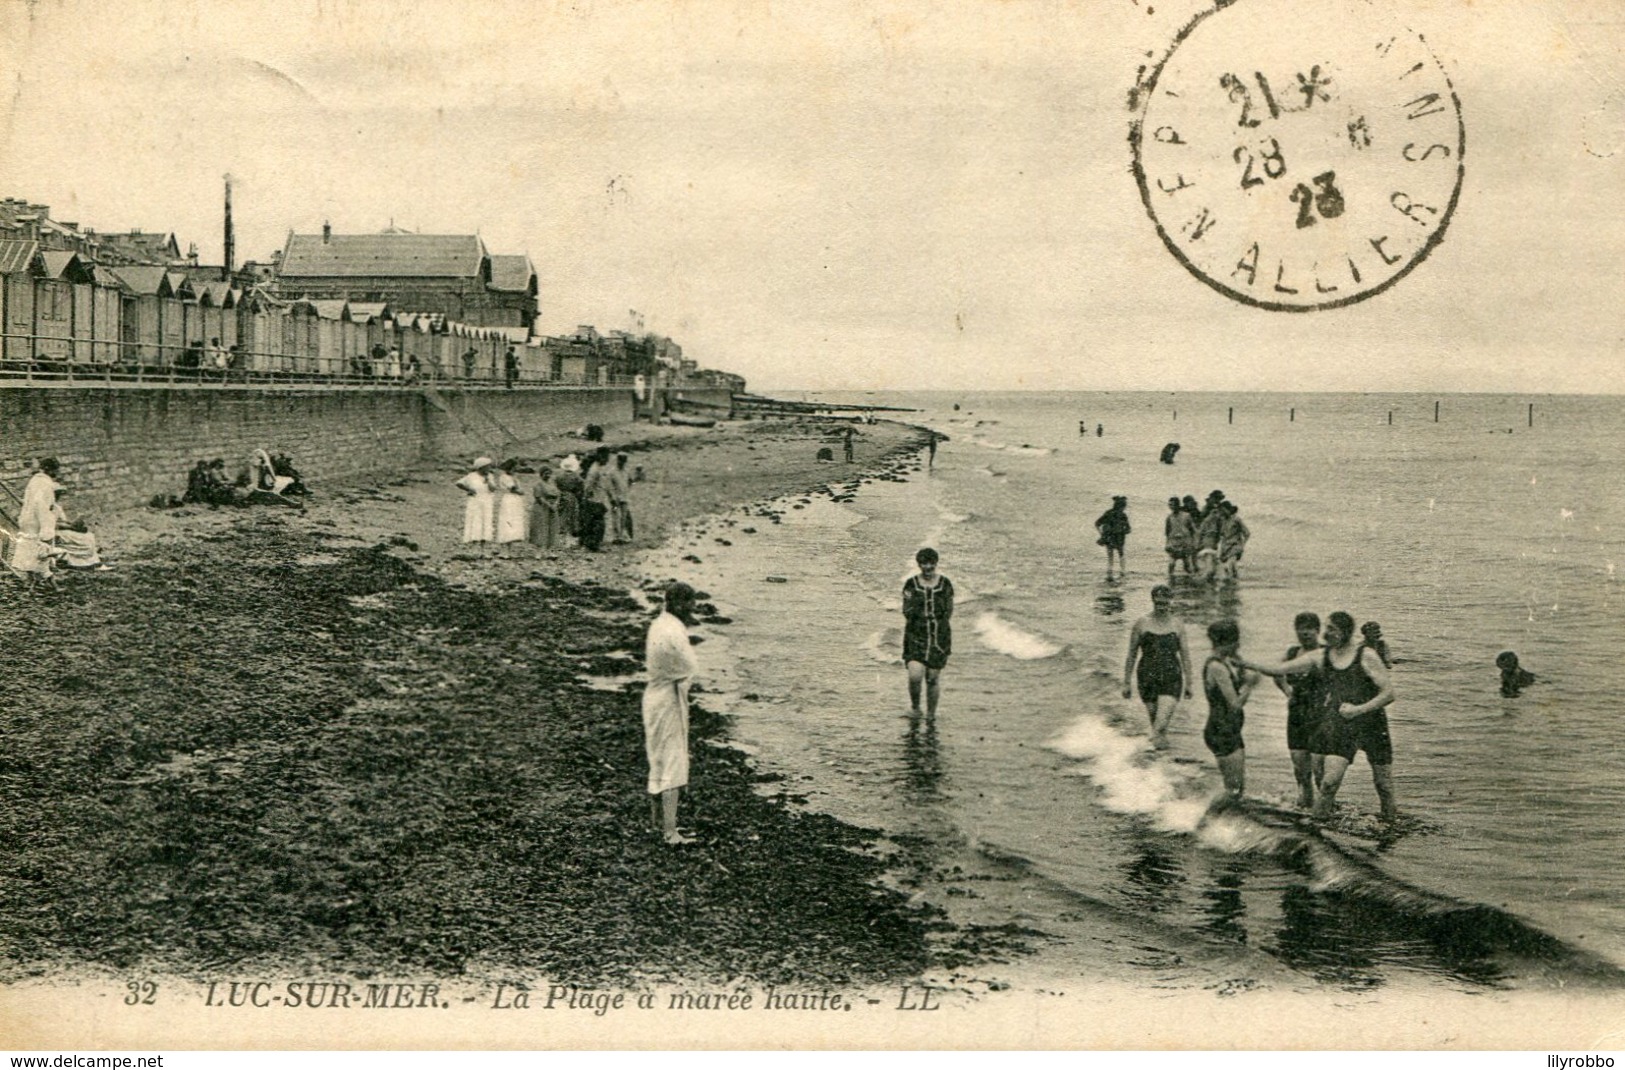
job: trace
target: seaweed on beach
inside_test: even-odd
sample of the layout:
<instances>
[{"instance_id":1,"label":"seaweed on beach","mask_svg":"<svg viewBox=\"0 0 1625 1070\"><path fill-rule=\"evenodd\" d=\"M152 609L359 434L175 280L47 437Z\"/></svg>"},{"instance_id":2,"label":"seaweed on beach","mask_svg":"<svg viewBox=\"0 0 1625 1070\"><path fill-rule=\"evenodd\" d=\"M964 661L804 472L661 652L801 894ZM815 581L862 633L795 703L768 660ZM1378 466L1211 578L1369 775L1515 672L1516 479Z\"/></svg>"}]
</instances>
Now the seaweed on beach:
<instances>
[{"instance_id":1,"label":"seaweed on beach","mask_svg":"<svg viewBox=\"0 0 1625 1070\"><path fill-rule=\"evenodd\" d=\"M0 977L113 969L205 978L229 970L550 979L573 984L750 978L764 982L866 983L915 976L927 967L932 913L877 883L885 865L870 848L871 834L761 795L749 759L726 743L723 717L695 705L693 788L683 814L700 842L676 851L661 844L650 826L637 694L590 689L582 672L639 667L647 611L622 591L539 576L499 593L463 590L416 571L384 545L347 549L282 520L238 523L223 540L168 540L62 596L15 599L0 628L13 667L0 711L0 834L9 862L0 876Z\"/></svg>"}]
</instances>

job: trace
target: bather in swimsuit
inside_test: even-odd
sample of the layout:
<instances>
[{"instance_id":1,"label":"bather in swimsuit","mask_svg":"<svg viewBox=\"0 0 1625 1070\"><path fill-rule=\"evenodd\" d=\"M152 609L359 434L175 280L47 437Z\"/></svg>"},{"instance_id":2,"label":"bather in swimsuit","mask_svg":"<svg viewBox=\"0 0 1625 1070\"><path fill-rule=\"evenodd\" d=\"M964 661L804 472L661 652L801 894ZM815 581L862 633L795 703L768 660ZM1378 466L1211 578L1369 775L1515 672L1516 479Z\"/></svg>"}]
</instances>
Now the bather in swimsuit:
<instances>
[{"instance_id":1,"label":"bather in swimsuit","mask_svg":"<svg viewBox=\"0 0 1625 1070\"><path fill-rule=\"evenodd\" d=\"M1166 695L1177 698L1182 696L1184 688L1180 657L1180 635L1176 632L1162 633L1142 632L1139 642L1136 680L1141 700L1153 703L1158 696Z\"/></svg>"}]
</instances>

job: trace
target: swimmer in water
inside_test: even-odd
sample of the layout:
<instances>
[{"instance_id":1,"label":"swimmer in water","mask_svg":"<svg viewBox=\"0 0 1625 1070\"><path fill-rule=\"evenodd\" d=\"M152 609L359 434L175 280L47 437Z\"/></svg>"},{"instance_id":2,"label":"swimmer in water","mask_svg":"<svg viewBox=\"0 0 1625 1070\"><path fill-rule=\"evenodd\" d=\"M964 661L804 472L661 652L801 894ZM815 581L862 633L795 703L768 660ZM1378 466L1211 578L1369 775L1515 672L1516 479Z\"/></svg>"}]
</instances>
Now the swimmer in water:
<instances>
[{"instance_id":1,"label":"swimmer in water","mask_svg":"<svg viewBox=\"0 0 1625 1070\"><path fill-rule=\"evenodd\" d=\"M1207 629L1213 652L1204 665L1203 675L1204 687L1209 706L1209 715L1203 734L1204 742L1217 761L1226 791L1232 798L1241 798L1245 789L1245 752L1242 734L1244 723L1244 707L1259 678L1257 673L1248 671L1239 657L1240 628L1234 620L1214 621Z\"/></svg>"},{"instance_id":2,"label":"swimmer in water","mask_svg":"<svg viewBox=\"0 0 1625 1070\"><path fill-rule=\"evenodd\" d=\"M1392 776L1393 748L1385 710L1396 698L1387 662L1368 642L1357 642L1354 620L1346 611L1330 613L1323 635L1325 646L1319 650L1305 652L1282 664L1269 665L1243 661L1245 667L1274 676L1301 673L1318 666L1325 687L1324 723L1317 751L1324 752L1324 770L1313 813L1317 821L1331 818L1340 784L1358 752L1364 750L1370 765L1383 820L1390 823L1398 819Z\"/></svg>"},{"instance_id":3,"label":"swimmer in water","mask_svg":"<svg viewBox=\"0 0 1625 1070\"><path fill-rule=\"evenodd\" d=\"M1278 687L1289 698L1286 731L1288 749L1299 791L1298 804L1303 809L1312 808L1316 788L1323 778L1324 752L1316 753L1316 746L1322 733L1324 714L1324 689L1317 666L1300 673L1280 676L1276 680ZM1301 612L1294 618L1294 630L1299 643L1287 649L1283 660L1290 662L1301 655L1319 650L1320 618L1314 612Z\"/></svg>"},{"instance_id":4,"label":"swimmer in water","mask_svg":"<svg viewBox=\"0 0 1625 1070\"><path fill-rule=\"evenodd\" d=\"M1152 746L1159 751L1168 748L1167 731L1181 699L1191 697L1190 661L1183 622L1171 612L1173 593L1170 587L1159 584L1150 591L1153 612L1134 622L1124 666L1122 694L1125 699L1132 697L1131 676L1145 706L1150 723Z\"/></svg>"},{"instance_id":5,"label":"swimmer in water","mask_svg":"<svg viewBox=\"0 0 1625 1070\"><path fill-rule=\"evenodd\" d=\"M1513 698L1520 696L1522 688L1536 682L1536 675L1521 668L1517 653L1510 651L1504 651L1497 656L1495 662L1501 674L1500 683L1500 692L1503 697Z\"/></svg>"}]
</instances>

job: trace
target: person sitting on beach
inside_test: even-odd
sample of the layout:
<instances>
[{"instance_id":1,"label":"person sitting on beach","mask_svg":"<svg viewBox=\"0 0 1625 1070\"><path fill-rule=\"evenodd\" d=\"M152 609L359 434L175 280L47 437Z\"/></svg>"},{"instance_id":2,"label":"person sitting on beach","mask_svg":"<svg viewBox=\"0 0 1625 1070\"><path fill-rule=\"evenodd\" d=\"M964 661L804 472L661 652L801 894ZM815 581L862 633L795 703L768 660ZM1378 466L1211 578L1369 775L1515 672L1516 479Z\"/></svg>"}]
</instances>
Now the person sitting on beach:
<instances>
[{"instance_id":1,"label":"person sitting on beach","mask_svg":"<svg viewBox=\"0 0 1625 1070\"><path fill-rule=\"evenodd\" d=\"M1241 797L1245 791L1244 708L1258 680L1257 673L1247 671L1239 660L1240 631L1236 621L1226 619L1213 622L1207 629L1213 652L1204 665L1203 679L1209 712L1203 735L1204 742L1217 761L1226 792L1235 799Z\"/></svg>"},{"instance_id":2,"label":"person sitting on beach","mask_svg":"<svg viewBox=\"0 0 1625 1070\"><path fill-rule=\"evenodd\" d=\"M919 716L922 684L925 691L927 717L935 718L940 691L940 675L951 653L951 621L954 605L954 587L947 577L938 573L939 555L932 547L919 549L915 556L919 572L905 581L902 591L902 609L904 616L903 655L908 675L908 691L911 703L911 716Z\"/></svg>"},{"instance_id":3,"label":"person sitting on beach","mask_svg":"<svg viewBox=\"0 0 1625 1070\"><path fill-rule=\"evenodd\" d=\"M651 803L651 815L666 844L677 845L693 842L678 831L677 818L681 790L689 784L689 688L698 666L687 631L696 597L694 589L685 583L673 581L664 592L663 610L648 629L645 652L647 679L641 707L648 772L647 789Z\"/></svg>"},{"instance_id":4,"label":"person sitting on beach","mask_svg":"<svg viewBox=\"0 0 1625 1070\"><path fill-rule=\"evenodd\" d=\"M278 474L274 461L265 449L258 449L251 455L248 465L248 499L253 502L285 505L295 508L303 507L285 495L291 494L296 482L295 477Z\"/></svg>"},{"instance_id":5,"label":"person sitting on beach","mask_svg":"<svg viewBox=\"0 0 1625 1070\"><path fill-rule=\"evenodd\" d=\"M1159 584L1151 589L1152 613L1138 619L1132 627L1123 673L1123 698L1132 698L1131 675L1149 717L1152 746L1159 751L1168 748L1167 732L1180 700L1191 695L1189 659L1184 623L1170 611L1173 599L1172 588Z\"/></svg>"},{"instance_id":6,"label":"person sitting on beach","mask_svg":"<svg viewBox=\"0 0 1625 1070\"><path fill-rule=\"evenodd\" d=\"M1238 517L1239 510L1233 503L1226 501L1221 503L1217 512L1221 515L1218 560L1227 577L1232 580L1237 578L1239 564L1250 536L1250 528Z\"/></svg>"},{"instance_id":7,"label":"person sitting on beach","mask_svg":"<svg viewBox=\"0 0 1625 1070\"><path fill-rule=\"evenodd\" d=\"M1324 751L1318 748L1324 715L1324 689L1317 666L1300 673L1276 677L1277 686L1289 698L1286 731L1288 749L1299 791L1298 806L1304 809L1312 808L1316 789L1323 777ZM1284 660L1289 662L1303 654L1318 650L1321 621L1317 614L1305 611L1296 615L1293 624L1298 643L1287 649Z\"/></svg>"},{"instance_id":8,"label":"person sitting on beach","mask_svg":"<svg viewBox=\"0 0 1625 1070\"><path fill-rule=\"evenodd\" d=\"M1329 615L1323 635L1325 646L1319 650L1302 652L1297 658L1276 665L1243 662L1247 667L1272 676L1301 673L1315 667L1321 674L1325 698L1321 740L1316 750L1325 754L1324 769L1313 813L1318 821L1331 818L1343 777L1359 751L1364 749L1370 766L1383 820L1390 823L1398 818L1392 778L1393 751L1386 710L1395 698L1389 667L1376 649L1363 642L1356 643L1354 619L1340 610Z\"/></svg>"},{"instance_id":9,"label":"person sitting on beach","mask_svg":"<svg viewBox=\"0 0 1625 1070\"><path fill-rule=\"evenodd\" d=\"M481 456L475 459L471 470L454 484L469 496L465 504L462 543L475 543L483 547L494 539L494 508L493 487L489 477L494 463L490 457Z\"/></svg>"},{"instance_id":10,"label":"person sitting on beach","mask_svg":"<svg viewBox=\"0 0 1625 1070\"><path fill-rule=\"evenodd\" d=\"M1514 698L1520 696L1522 688L1537 682L1535 674L1521 668L1517 654L1511 650L1498 653L1495 663L1500 671L1500 692L1503 697Z\"/></svg>"},{"instance_id":11,"label":"person sitting on beach","mask_svg":"<svg viewBox=\"0 0 1625 1070\"><path fill-rule=\"evenodd\" d=\"M186 504L206 504L208 495L209 475L209 466L207 460L198 460L188 472L187 479L187 487L181 500Z\"/></svg>"},{"instance_id":12,"label":"person sitting on beach","mask_svg":"<svg viewBox=\"0 0 1625 1070\"><path fill-rule=\"evenodd\" d=\"M96 536L89 531L88 526L84 521L70 522L59 500L53 506L56 522L55 544L57 561L64 567L81 569L106 568L101 557Z\"/></svg>"},{"instance_id":13,"label":"person sitting on beach","mask_svg":"<svg viewBox=\"0 0 1625 1070\"><path fill-rule=\"evenodd\" d=\"M216 458L212 460L199 460L188 474L188 486L182 501L191 504L206 504L214 508L223 505L239 504L237 492L226 479L223 459Z\"/></svg>"},{"instance_id":14,"label":"person sitting on beach","mask_svg":"<svg viewBox=\"0 0 1625 1070\"><path fill-rule=\"evenodd\" d=\"M1168 574L1171 581L1177 565L1182 565L1187 576L1191 573L1196 546L1196 531L1193 521L1177 497L1170 497L1168 503L1170 512L1165 521L1165 549L1169 558Z\"/></svg>"},{"instance_id":15,"label":"person sitting on beach","mask_svg":"<svg viewBox=\"0 0 1625 1070\"><path fill-rule=\"evenodd\" d=\"M1094 524L1099 536L1097 544L1106 548L1108 560L1107 579L1112 578L1114 558L1121 572L1126 576L1126 565L1124 554L1126 538L1131 532L1131 525L1126 512L1127 500L1126 496L1113 496L1111 508L1100 516Z\"/></svg>"},{"instance_id":16,"label":"person sitting on beach","mask_svg":"<svg viewBox=\"0 0 1625 1070\"><path fill-rule=\"evenodd\" d=\"M1177 454L1181 448L1180 444L1176 442L1169 442L1163 447L1159 456L1159 462L1170 466L1175 463L1175 459Z\"/></svg>"}]
</instances>

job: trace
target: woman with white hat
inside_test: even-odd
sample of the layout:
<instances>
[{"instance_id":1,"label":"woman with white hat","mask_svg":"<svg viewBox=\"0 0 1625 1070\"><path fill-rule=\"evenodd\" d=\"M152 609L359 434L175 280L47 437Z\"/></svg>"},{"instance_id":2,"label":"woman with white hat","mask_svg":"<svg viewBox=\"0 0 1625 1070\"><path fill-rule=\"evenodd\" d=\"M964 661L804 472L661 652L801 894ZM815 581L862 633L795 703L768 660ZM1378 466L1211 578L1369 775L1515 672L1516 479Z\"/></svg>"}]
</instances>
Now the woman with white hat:
<instances>
[{"instance_id":1,"label":"woman with white hat","mask_svg":"<svg viewBox=\"0 0 1625 1070\"><path fill-rule=\"evenodd\" d=\"M486 544L492 541L494 533L494 499L492 486L489 476L494 463L490 457L482 456L474 460L473 469L455 483L469 497L465 505L462 542Z\"/></svg>"}]
</instances>

